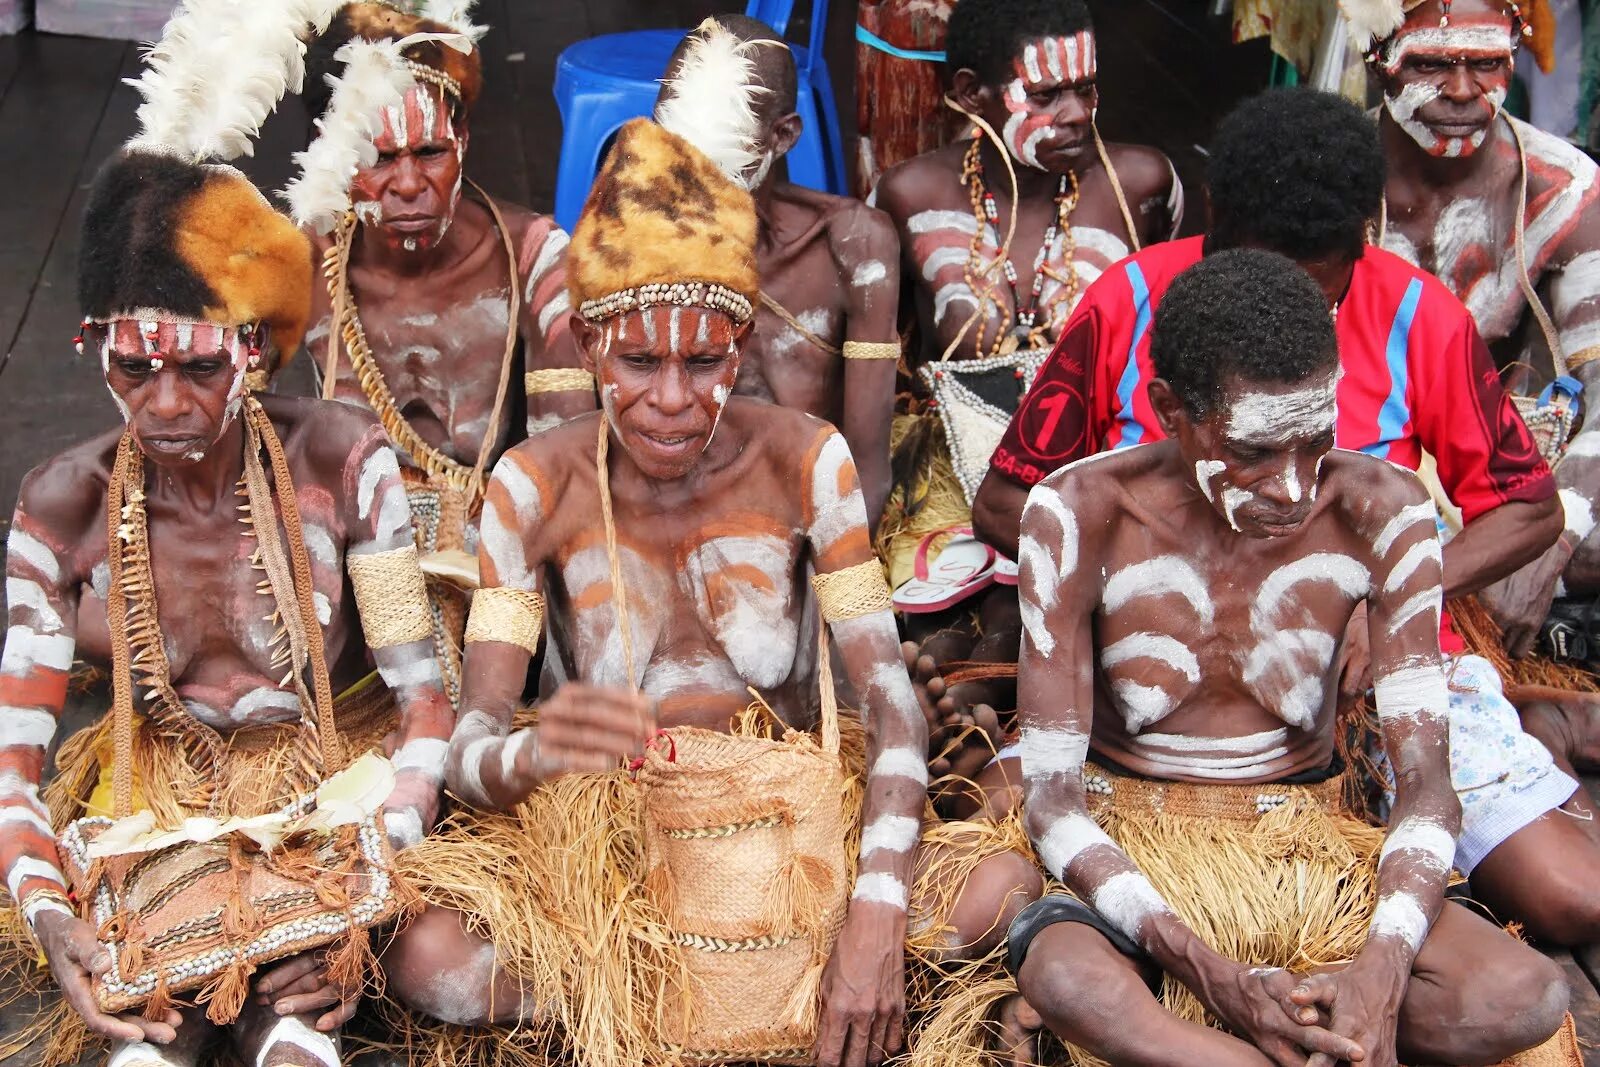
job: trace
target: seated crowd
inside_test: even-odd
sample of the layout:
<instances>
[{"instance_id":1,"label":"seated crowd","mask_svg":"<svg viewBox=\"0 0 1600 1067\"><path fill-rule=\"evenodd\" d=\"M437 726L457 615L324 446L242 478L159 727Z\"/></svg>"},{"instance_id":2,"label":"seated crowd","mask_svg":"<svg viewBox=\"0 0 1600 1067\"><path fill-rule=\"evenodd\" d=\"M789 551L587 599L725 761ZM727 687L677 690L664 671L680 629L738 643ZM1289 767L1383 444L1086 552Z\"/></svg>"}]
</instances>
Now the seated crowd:
<instances>
[{"instance_id":1,"label":"seated crowd","mask_svg":"<svg viewBox=\"0 0 1600 1067\"><path fill-rule=\"evenodd\" d=\"M1596 164L1502 109L1527 26L1512 0L1371 0L1345 15L1383 104L1373 113L1315 90L1272 90L1239 104L1210 140L1203 233L1183 238L1185 189L1161 151L1101 139L1096 32L1083 0L958 0L949 19L947 101L967 125L958 141L887 168L866 203L793 185L777 165L802 135L794 55L771 28L740 14L707 18L672 53L653 112L620 128L571 233L465 178L471 115L486 88L469 4L266 0L245 20L232 0L185 0L138 80L141 131L100 170L82 222L79 351L97 359L124 423L39 465L24 482L6 549L8 626L0 666L0 1003L31 1022L0 1048L56 1067L102 1051L114 1067L187 1067L235 1057L260 1067L331 1067L356 1054L456 1067L726 1063L1476 1065L1576 1054L1563 973L1532 946L1600 942L1600 830L1579 773L1600 764L1600 685L1558 636L1600 591L1600 213ZM229 162L302 77L318 128L278 211ZM278 372L295 357L312 362L321 397L290 396ZM86 687L105 714L62 737L69 693Z\"/></svg>"}]
</instances>

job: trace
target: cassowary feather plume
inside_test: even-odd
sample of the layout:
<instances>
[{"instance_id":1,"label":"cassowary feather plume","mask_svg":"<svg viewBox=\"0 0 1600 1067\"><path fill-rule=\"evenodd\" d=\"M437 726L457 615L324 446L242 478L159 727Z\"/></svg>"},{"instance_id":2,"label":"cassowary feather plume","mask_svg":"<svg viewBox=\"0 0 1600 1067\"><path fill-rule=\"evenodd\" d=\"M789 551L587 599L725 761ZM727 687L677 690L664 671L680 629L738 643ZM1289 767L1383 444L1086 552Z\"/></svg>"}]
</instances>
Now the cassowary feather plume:
<instances>
[{"instance_id":1,"label":"cassowary feather plume","mask_svg":"<svg viewBox=\"0 0 1600 1067\"><path fill-rule=\"evenodd\" d=\"M766 42L745 42L712 18L708 18L693 32L676 74L665 80L667 92L656 108L654 119L660 126L688 141L718 165L725 174L741 184L747 183L750 170L761 158L758 141L760 128L754 101L757 93L771 91L754 83L754 64L749 52Z\"/></svg>"},{"instance_id":2,"label":"cassowary feather plume","mask_svg":"<svg viewBox=\"0 0 1600 1067\"><path fill-rule=\"evenodd\" d=\"M324 31L340 5L336 0L186 0L164 29L162 39L148 49L144 73L129 82L144 98L136 114L142 130L128 145L133 149L173 155L192 161L227 160L252 153L252 139L285 93L302 89L307 36Z\"/></svg>"},{"instance_id":3,"label":"cassowary feather plume","mask_svg":"<svg viewBox=\"0 0 1600 1067\"><path fill-rule=\"evenodd\" d=\"M1351 38L1357 48L1364 53L1393 35L1404 23L1406 5L1403 0L1340 0L1339 5L1348 24Z\"/></svg>"}]
</instances>

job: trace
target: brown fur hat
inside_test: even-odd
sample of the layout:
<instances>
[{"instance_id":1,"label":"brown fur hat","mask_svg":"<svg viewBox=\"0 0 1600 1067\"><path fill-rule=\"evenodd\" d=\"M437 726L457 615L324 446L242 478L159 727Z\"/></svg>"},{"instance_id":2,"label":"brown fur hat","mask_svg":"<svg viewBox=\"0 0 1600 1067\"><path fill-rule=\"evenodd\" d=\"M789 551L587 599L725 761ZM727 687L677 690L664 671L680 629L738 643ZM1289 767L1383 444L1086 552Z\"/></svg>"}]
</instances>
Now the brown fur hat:
<instances>
[{"instance_id":1,"label":"brown fur hat","mask_svg":"<svg viewBox=\"0 0 1600 1067\"><path fill-rule=\"evenodd\" d=\"M568 276L572 304L582 311L585 303L642 286L661 283L699 283L723 286L754 304L760 293L755 254L757 227L753 198L745 188L729 178L713 161L683 139L647 119L636 119L623 126L594 184L572 236L568 254Z\"/></svg>"},{"instance_id":2,"label":"brown fur hat","mask_svg":"<svg viewBox=\"0 0 1600 1067\"><path fill-rule=\"evenodd\" d=\"M341 46L357 36L372 41L399 40L416 33L456 33L452 26L400 10L385 3L362 0L343 5L326 31L311 43L307 56L306 100L313 113L319 114L326 110L329 93L326 76L340 74L343 65L333 58ZM405 58L440 71L460 85L462 113L470 113L481 94L483 83L481 54L476 46L466 54L434 40L406 48Z\"/></svg>"},{"instance_id":3,"label":"brown fur hat","mask_svg":"<svg viewBox=\"0 0 1600 1067\"><path fill-rule=\"evenodd\" d=\"M121 318L169 316L232 326L261 322L271 327L270 343L286 358L300 346L310 315L312 268L309 241L287 217L273 209L258 189L233 166L194 163L145 151L124 151L112 159L97 176L84 217L79 268L79 298L86 318L100 322Z\"/></svg>"}]
</instances>

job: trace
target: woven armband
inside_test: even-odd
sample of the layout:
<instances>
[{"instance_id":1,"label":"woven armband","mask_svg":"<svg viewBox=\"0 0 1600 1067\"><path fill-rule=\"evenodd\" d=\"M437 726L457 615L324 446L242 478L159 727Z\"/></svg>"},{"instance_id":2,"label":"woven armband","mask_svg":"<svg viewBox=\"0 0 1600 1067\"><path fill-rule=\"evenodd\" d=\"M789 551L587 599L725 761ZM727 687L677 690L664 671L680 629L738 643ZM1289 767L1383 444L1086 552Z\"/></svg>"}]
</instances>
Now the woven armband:
<instances>
[{"instance_id":1,"label":"woven armband","mask_svg":"<svg viewBox=\"0 0 1600 1067\"><path fill-rule=\"evenodd\" d=\"M1576 353L1567 356L1566 360L1569 371L1600 358L1600 345L1596 345L1584 349Z\"/></svg>"},{"instance_id":2,"label":"woven armband","mask_svg":"<svg viewBox=\"0 0 1600 1067\"><path fill-rule=\"evenodd\" d=\"M432 618L428 603L425 582L415 546L409 545L398 549L365 555L348 555L346 562L368 647L378 649L433 638Z\"/></svg>"},{"instance_id":3,"label":"woven armband","mask_svg":"<svg viewBox=\"0 0 1600 1067\"><path fill-rule=\"evenodd\" d=\"M818 573L811 578L823 619L831 624L849 620L892 608L891 596L880 562L874 558L832 573Z\"/></svg>"},{"instance_id":4,"label":"woven armband","mask_svg":"<svg viewBox=\"0 0 1600 1067\"><path fill-rule=\"evenodd\" d=\"M875 342L845 341L842 351L844 359L869 360L877 360L881 359L898 360L902 351L900 342Z\"/></svg>"},{"instance_id":5,"label":"woven armband","mask_svg":"<svg viewBox=\"0 0 1600 1067\"><path fill-rule=\"evenodd\" d=\"M529 395L545 393L572 391L585 391L592 392L596 387L595 376L589 372L576 368L551 368L526 372L524 376L525 392Z\"/></svg>"},{"instance_id":6,"label":"woven armband","mask_svg":"<svg viewBox=\"0 0 1600 1067\"><path fill-rule=\"evenodd\" d=\"M531 655L536 652L542 631L545 609L544 596L537 592L500 587L477 589L473 596L465 637L466 642L495 641L513 644L523 648Z\"/></svg>"}]
</instances>

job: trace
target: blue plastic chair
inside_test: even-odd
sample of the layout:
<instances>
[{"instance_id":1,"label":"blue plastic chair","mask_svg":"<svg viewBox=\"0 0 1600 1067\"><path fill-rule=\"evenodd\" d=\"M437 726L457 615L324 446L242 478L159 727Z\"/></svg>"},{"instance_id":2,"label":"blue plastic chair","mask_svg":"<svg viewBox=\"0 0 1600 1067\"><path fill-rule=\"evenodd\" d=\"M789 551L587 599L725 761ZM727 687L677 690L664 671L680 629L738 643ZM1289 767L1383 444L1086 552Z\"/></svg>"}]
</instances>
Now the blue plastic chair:
<instances>
[{"instance_id":1,"label":"blue plastic chair","mask_svg":"<svg viewBox=\"0 0 1600 1067\"><path fill-rule=\"evenodd\" d=\"M674 50L688 30L645 30L598 36L575 43L558 56L553 89L564 124L557 177L554 214L559 225L570 231L580 214L604 150L618 129L630 119L651 114L659 89L659 81ZM797 111L804 123L801 138L785 158L790 180L797 184L842 195L847 191L840 122L823 50L829 0L814 0L808 46L791 46L797 67ZM795 0L748 0L746 14L768 24L781 36L787 31Z\"/></svg>"}]
</instances>

